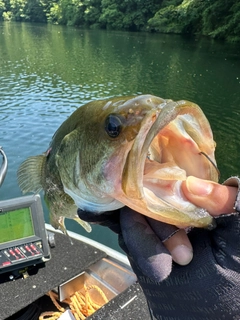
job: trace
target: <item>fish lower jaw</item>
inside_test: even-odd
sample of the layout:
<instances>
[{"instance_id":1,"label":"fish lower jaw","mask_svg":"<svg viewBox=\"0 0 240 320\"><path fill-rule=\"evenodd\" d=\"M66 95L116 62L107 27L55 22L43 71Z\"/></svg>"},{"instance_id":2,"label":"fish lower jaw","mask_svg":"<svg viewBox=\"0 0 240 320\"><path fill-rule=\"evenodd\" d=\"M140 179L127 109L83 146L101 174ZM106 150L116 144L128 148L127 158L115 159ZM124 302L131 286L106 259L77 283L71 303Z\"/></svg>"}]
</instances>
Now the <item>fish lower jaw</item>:
<instances>
[{"instance_id":1,"label":"fish lower jaw","mask_svg":"<svg viewBox=\"0 0 240 320\"><path fill-rule=\"evenodd\" d=\"M145 185L143 188L144 197L147 210L146 215L151 217L155 219L166 223L173 224L179 228L194 227L211 227L213 219L205 209L197 207L188 201L183 195L181 191L181 185L182 181L168 181L168 190L165 183L152 186L152 184L150 188Z\"/></svg>"},{"instance_id":2,"label":"fish lower jaw","mask_svg":"<svg viewBox=\"0 0 240 320\"><path fill-rule=\"evenodd\" d=\"M182 180L158 180L150 179L152 180L143 181L143 193L145 198L148 203L155 203L163 206L176 208L177 210L186 211L194 211L196 207L186 199L181 190Z\"/></svg>"}]
</instances>

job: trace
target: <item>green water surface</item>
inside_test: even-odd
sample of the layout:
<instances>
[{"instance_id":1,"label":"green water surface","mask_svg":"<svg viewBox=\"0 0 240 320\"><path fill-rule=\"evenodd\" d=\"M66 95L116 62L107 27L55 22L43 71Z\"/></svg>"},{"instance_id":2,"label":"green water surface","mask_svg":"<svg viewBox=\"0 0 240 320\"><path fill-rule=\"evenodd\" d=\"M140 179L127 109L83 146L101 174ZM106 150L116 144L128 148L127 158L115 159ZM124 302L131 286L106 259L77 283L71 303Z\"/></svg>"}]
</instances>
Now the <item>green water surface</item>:
<instances>
[{"instance_id":1,"label":"green water surface","mask_svg":"<svg viewBox=\"0 0 240 320\"><path fill-rule=\"evenodd\" d=\"M176 35L118 32L100 30L83 30L71 27L24 23L6 23L0 24L0 143L9 159L9 171L0 192L0 200L21 196L16 179L16 172L20 163L29 156L39 154L46 150L53 134L62 122L79 106L91 100L121 95L148 93L165 98L190 100L200 105L210 121L217 144L216 156L221 175L221 181L231 175L240 173L240 135L239 130L240 110L240 46L219 42L203 38L185 38ZM102 227L95 227L89 237L118 249L116 235ZM74 221L67 224L71 230L87 235ZM48 221L47 210L44 205L46 221Z\"/></svg>"}]
</instances>

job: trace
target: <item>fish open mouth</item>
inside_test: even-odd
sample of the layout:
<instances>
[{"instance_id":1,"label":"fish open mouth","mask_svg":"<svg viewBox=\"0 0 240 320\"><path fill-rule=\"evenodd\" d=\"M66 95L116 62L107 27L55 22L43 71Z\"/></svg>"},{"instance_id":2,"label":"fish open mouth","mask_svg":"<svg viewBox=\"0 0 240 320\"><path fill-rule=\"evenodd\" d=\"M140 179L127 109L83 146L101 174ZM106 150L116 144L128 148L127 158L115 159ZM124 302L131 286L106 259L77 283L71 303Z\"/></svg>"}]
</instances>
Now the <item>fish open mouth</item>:
<instances>
[{"instance_id":1,"label":"fish open mouth","mask_svg":"<svg viewBox=\"0 0 240 320\"><path fill-rule=\"evenodd\" d=\"M185 199L180 190L181 182L191 175L203 179L218 181L218 175L214 155L215 145L212 135L212 131L206 118L200 108L196 105L190 102L184 101L166 101L144 119L140 130L128 155L124 170L122 186L125 193L137 205L132 207L139 210L138 205L141 201L141 209L142 213L161 221L177 225L181 227L191 226L205 226L211 222L211 218L205 210L196 207Z\"/></svg>"}]
</instances>

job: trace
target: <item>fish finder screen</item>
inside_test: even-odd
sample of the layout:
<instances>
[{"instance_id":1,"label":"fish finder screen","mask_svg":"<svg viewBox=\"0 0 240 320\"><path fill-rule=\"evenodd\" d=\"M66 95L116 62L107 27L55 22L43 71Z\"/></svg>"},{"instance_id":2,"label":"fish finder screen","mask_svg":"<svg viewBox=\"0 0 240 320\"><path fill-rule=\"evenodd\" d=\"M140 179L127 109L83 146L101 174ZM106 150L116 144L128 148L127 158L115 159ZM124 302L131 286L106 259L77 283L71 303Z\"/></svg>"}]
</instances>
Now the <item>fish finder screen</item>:
<instances>
[{"instance_id":1,"label":"fish finder screen","mask_svg":"<svg viewBox=\"0 0 240 320\"><path fill-rule=\"evenodd\" d=\"M34 231L30 208L21 208L14 210L0 213L0 243L3 243L32 236L34 235Z\"/></svg>"}]
</instances>

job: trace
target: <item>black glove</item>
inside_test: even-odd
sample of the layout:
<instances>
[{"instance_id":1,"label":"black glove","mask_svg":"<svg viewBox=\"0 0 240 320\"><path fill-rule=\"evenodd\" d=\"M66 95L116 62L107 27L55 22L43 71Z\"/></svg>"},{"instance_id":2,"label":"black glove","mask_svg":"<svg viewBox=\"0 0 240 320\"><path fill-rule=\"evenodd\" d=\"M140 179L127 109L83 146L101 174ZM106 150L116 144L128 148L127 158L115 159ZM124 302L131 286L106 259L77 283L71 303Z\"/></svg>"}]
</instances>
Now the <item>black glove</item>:
<instances>
[{"instance_id":1,"label":"black glove","mask_svg":"<svg viewBox=\"0 0 240 320\"><path fill-rule=\"evenodd\" d=\"M130 213L130 209L125 209L121 215L120 223L122 230L123 239L122 243L128 253L129 260L147 299L150 309L156 319L195 320L240 319L240 218L239 214L223 217L216 219L217 226L214 230L210 231L202 229L194 229L188 234L193 247L194 256L190 264L186 266L180 266L172 262L165 249L161 245L157 244L156 240L149 230L148 237L144 236L145 248L142 244L143 231L150 227L146 225L145 219L135 212ZM237 186L239 179L233 178L228 180L225 184ZM235 205L236 210L239 211L240 207L240 198L239 193ZM148 260L151 267L143 268L142 260L144 256L145 265ZM142 227L134 228L133 221L138 220ZM136 248L139 244L142 249L136 258ZM157 232L161 235L161 229Z\"/></svg>"},{"instance_id":2,"label":"black glove","mask_svg":"<svg viewBox=\"0 0 240 320\"><path fill-rule=\"evenodd\" d=\"M94 212L90 212L82 210L78 208L77 213L80 219L90 223L108 227L110 229L114 232L119 234L121 232L120 221L120 209L112 211L105 212L100 214L95 214Z\"/></svg>"},{"instance_id":3,"label":"black glove","mask_svg":"<svg viewBox=\"0 0 240 320\"><path fill-rule=\"evenodd\" d=\"M119 236L119 243L128 255L130 262L148 301L149 307L156 319L195 320L240 319L240 228L240 217L236 215L217 219L217 228L211 231L200 229L194 229L188 234L193 246L194 258L188 266L180 266L174 263L171 256L161 242L174 232L174 227L144 217L128 208L122 208L120 215L120 224L122 232ZM102 221L106 226L115 214L111 214L106 216L108 223ZM231 179L227 184L236 185L239 179ZM235 207L239 211L240 196ZM84 218L81 213L80 218ZM116 218L114 217L116 226Z\"/></svg>"},{"instance_id":4,"label":"black glove","mask_svg":"<svg viewBox=\"0 0 240 320\"><path fill-rule=\"evenodd\" d=\"M159 281L167 277L171 273L172 257L162 242L167 239L179 230L174 226L163 223L146 217L126 207L123 208L118 210L101 213L100 215L92 212L84 211L80 209L77 210L78 215L82 220L110 228L114 232L119 234L119 245L128 255L129 251L134 260L137 261L140 267L146 275L150 274L153 279ZM163 267L166 266L165 270L155 267L163 263Z\"/></svg>"},{"instance_id":5,"label":"black glove","mask_svg":"<svg viewBox=\"0 0 240 320\"><path fill-rule=\"evenodd\" d=\"M217 219L217 229L210 231L202 229L194 229L188 234L193 247L194 256L192 262L186 266L180 266L172 262L171 257L163 246L156 243L154 236L150 234L147 238L141 252L136 259L136 249L132 251L132 248L144 234L140 232L140 228L134 232L124 214L121 217L121 224L123 231L123 237L125 248L128 252L129 260L147 299L150 308L157 319L177 319L182 320L205 319L240 319L240 220L239 216L234 216ZM137 213L134 212L131 216L132 220ZM145 268L143 270L143 260L145 264ZM156 282L156 278L163 279Z\"/></svg>"}]
</instances>

